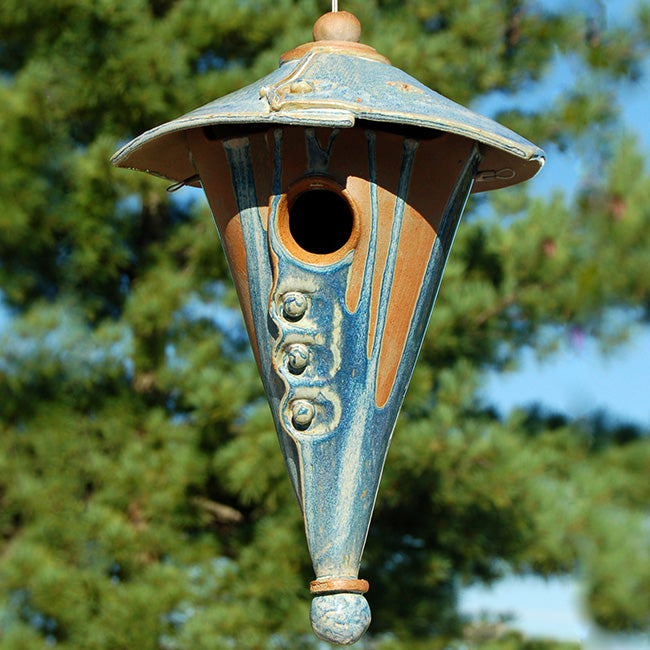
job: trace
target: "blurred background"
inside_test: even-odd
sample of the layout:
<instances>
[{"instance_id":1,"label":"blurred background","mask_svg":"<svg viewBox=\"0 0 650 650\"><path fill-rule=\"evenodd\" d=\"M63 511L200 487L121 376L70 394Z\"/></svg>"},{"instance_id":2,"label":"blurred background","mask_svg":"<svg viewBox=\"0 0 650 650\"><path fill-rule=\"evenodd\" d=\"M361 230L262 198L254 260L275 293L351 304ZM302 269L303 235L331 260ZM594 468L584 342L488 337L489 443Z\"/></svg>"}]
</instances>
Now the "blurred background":
<instances>
[{"instance_id":1,"label":"blurred background","mask_svg":"<svg viewBox=\"0 0 650 650\"><path fill-rule=\"evenodd\" d=\"M279 54L311 39L312 22L331 7L328 2L280 0L4 0L0 20L0 648L87 650L320 649L328 646L312 637L308 622L310 565L299 511L289 483L216 232L201 191L188 189L169 196L165 181L111 167L110 155L133 136L251 82L275 68ZM360 17L364 41L434 90L496 119L546 149L549 162L536 179L522 186L470 199L454 247L389 454L360 574L371 581L372 627L357 647L367 650L550 650L650 647L650 401L650 174L646 160L650 147L650 6L646 0L557 2L548 0L347 0L339 5Z\"/></svg>"}]
</instances>

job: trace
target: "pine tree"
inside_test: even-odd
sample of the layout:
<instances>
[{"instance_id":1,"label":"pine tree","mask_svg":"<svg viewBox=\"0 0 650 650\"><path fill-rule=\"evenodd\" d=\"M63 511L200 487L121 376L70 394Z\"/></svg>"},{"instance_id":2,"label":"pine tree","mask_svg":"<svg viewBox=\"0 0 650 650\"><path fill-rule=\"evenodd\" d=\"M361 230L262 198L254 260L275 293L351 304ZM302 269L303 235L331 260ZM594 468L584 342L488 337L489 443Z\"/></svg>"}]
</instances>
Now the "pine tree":
<instances>
[{"instance_id":1,"label":"pine tree","mask_svg":"<svg viewBox=\"0 0 650 650\"><path fill-rule=\"evenodd\" d=\"M329 8L310 0L243 1L203 0L5 0L0 16L0 291L10 319L0 336L0 647L15 650L54 645L65 650L318 648L309 630L307 584L312 576L299 511L291 490L212 220L198 191L185 190L175 199L158 179L111 168L109 157L123 141L260 77L276 67L278 55L309 39L314 19ZM615 310L626 315L625 325L646 320L650 306L650 176L635 135L622 133L618 92L639 78L650 40L650 5L639 2L635 19L618 27L568 6L555 11L523 0L349 0L345 7L361 18L365 41L432 88L466 105L493 91L512 99L511 111L493 116L538 144L573 151L584 160L584 180L571 197L559 190L539 199L526 186L471 200L455 244L388 459L362 569L374 588L368 595L375 619L363 648L451 648L463 634L467 648L525 650L566 646L527 641L515 633L472 634L455 607L460 583L492 581L508 569L549 575L575 571L585 580L588 607L595 621L611 630L647 630L650 625L650 566L647 561L650 445L646 432L602 418L574 419L529 409L503 417L477 396L486 371L513 368L526 345L546 353L576 327L612 345L625 331L608 316ZM535 110L518 108L520 94L551 73L557 58L570 57L581 68L580 82Z\"/></svg>"}]
</instances>

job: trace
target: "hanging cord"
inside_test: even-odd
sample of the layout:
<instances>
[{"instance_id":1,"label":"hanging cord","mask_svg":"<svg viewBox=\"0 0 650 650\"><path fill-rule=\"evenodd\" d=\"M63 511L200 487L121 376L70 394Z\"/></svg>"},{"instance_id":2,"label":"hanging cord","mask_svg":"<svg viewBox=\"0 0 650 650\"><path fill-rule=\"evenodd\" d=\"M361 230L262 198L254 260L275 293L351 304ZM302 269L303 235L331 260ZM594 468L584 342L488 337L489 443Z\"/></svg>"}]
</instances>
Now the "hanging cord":
<instances>
[{"instance_id":1,"label":"hanging cord","mask_svg":"<svg viewBox=\"0 0 650 650\"><path fill-rule=\"evenodd\" d=\"M332 12L337 12L338 10L338 0L332 0Z\"/></svg>"}]
</instances>

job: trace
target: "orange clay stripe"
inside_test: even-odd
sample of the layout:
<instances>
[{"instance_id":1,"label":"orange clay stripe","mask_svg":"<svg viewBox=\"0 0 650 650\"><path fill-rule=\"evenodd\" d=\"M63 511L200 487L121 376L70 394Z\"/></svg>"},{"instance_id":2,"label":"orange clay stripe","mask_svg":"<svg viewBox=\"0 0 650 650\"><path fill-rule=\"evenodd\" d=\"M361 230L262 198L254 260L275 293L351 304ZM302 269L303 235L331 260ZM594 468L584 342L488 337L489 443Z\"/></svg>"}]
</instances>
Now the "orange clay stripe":
<instances>
[{"instance_id":1,"label":"orange clay stripe","mask_svg":"<svg viewBox=\"0 0 650 650\"><path fill-rule=\"evenodd\" d=\"M414 311L424 280L436 233L428 222L407 205L405 211L397 257L398 262L396 266L386 319L386 324L380 354L377 380L376 405L381 408L385 405L390 395L403 354Z\"/></svg>"},{"instance_id":2,"label":"orange clay stripe","mask_svg":"<svg viewBox=\"0 0 650 650\"><path fill-rule=\"evenodd\" d=\"M201 181L219 232L224 251L228 260L243 314L246 327L258 367L261 369L249 293L245 246L233 187L231 182L230 168L220 142L208 141L203 134L203 129L194 129L187 132L188 141L201 177Z\"/></svg>"},{"instance_id":3,"label":"orange clay stripe","mask_svg":"<svg viewBox=\"0 0 650 650\"><path fill-rule=\"evenodd\" d=\"M400 165L387 164L387 161L393 161L398 151L401 155L403 137L399 138L395 136L385 136L376 140L375 157L377 164L378 209L377 222L378 233L390 233L395 209L397 191L400 175ZM376 333L382 282L385 275L390 242L390 236L377 237L373 272L368 333L368 359L372 356Z\"/></svg>"},{"instance_id":4,"label":"orange clay stripe","mask_svg":"<svg viewBox=\"0 0 650 650\"><path fill-rule=\"evenodd\" d=\"M360 230L359 237L349 274L349 278L346 296L346 306L350 312L355 312L358 305L365 279L364 275L368 254L371 232L366 215L371 215L370 184L361 178L349 177L347 184L347 189L356 200L359 211Z\"/></svg>"},{"instance_id":5,"label":"orange clay stripe","mask_svg":"<svg viewBox=\"0 0 650 650\"><path fill-rule=\"evenodd\" d=\"M378 407L383 407L389 399L402 358L420 292L423 284L439 226L449 198L449 194L457 180L472 145L470 141L458 144L454 138L446 138L420 143L413 166L410 187L405 207L395 269L380 353L375 401ZM440 162L431 166L431 160ZM443 164L439 161L452 161Z\"/></svg>"},{"instance_id":6,"label":"orange clay stripe","mask_svg":"<svg viewBox=\"0 0 650 650\"><path fill-rule=\"evenodd\" d=\"M345 188L352 199L359 235L348 277L348 283L345 299L347 309L351 312L356 311L364 282L364 272L370 235L370 221L371 211L370 206L368 145L365 131L361 129L342 129L334 138L326 129L316 129L315 134L322 152L329 152L328 169L319 171L328 175L337 183Z\"/></svg>"}]
</instances>

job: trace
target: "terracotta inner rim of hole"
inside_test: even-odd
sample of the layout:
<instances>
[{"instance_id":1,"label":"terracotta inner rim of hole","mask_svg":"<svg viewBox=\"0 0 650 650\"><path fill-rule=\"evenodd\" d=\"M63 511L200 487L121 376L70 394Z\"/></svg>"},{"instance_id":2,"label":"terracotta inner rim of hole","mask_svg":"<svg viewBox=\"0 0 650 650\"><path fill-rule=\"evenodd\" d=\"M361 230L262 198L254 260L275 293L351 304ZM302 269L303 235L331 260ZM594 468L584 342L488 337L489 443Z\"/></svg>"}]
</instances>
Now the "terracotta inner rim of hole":
<instances>
[{"instance_id":1,"label":"terracotta inner rim of hole","mask_svg":"<svg viewBox=\"0 0 650 650\"><path fill-rule=\"evenodd\" d=\"M359 212L354 201L346 189L329 176L310 176L301 179L289 188L288 192L281 197L277 211L277 225L278 233L283 245L292 256L307 263L318 265L327 265L338 261L354 249L359 239L360 221ZM296 215L294 208L299 201L309 202L311 191L315 200L329 197L330 201L338 203L345 212L341 219L332 219L331 227L343 229L340 235L334 238L337 242L335 250L324 252L312 252L301 246L294 235L301 239L300 233L296 229L296 220L308 230L313 226L313 232L308 232L307 237L318 240L321 233L327 234L327 217L317 215L319 206L315 204L315 221L309 222L310 216L307 212ZM299 209L304 210L304 205Z\"/></svg>"}]
</instances>

